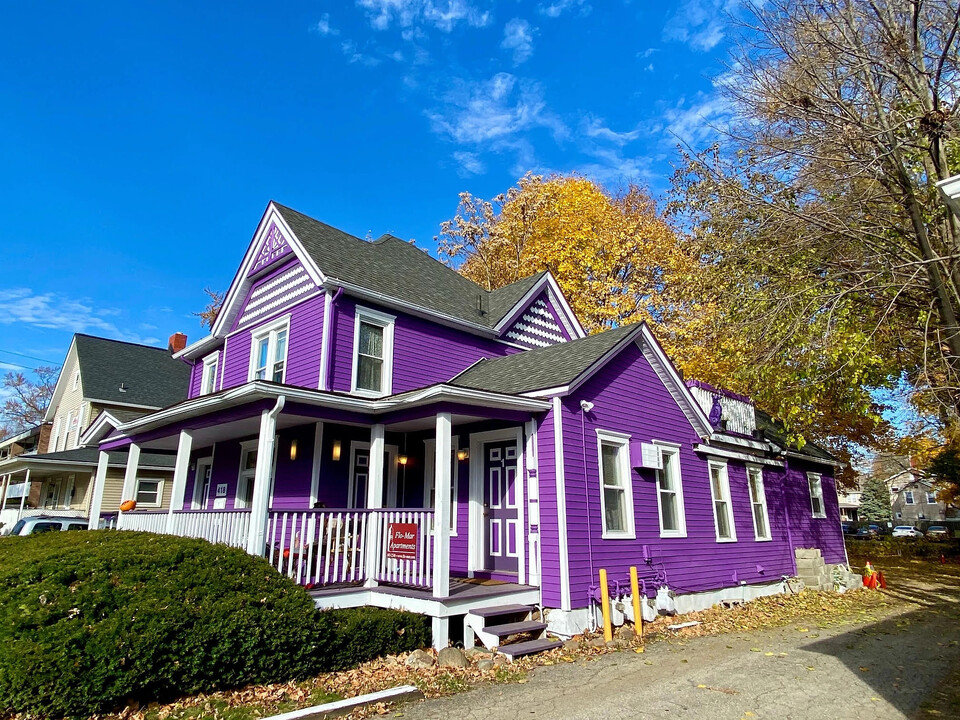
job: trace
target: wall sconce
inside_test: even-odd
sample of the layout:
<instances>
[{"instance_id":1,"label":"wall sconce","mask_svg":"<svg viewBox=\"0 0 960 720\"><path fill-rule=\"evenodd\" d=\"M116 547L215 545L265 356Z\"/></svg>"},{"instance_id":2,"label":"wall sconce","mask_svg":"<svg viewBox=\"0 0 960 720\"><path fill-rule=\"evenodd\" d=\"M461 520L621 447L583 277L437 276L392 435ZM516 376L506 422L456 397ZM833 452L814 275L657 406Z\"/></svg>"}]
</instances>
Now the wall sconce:
<instances>
[{"instance_id":1,"label":"wall sconce","mask_svg":"<svg viewBox=\"0 0 960 720\"><path fill-rule=\"evenodd\" d=\"M297 457L297 453L298 443L297 439L292 439L290 446L290 460L295 461Z\"/></svg>"},{"instance_id":2,"label":"wall sconce","mask_svg":"<svg viewBox=\"0 0 960 720\"><path fill-rule=\"evenodd\" d=\"M339 461L341 457L341 441L335 440L332 447L332 457L333 461Z\"/></svg>"},{"instance_id":3,"label":"wall sconce","mask_svg":"<svg viewBox=\"0 0 960 720\"><path fill-rule=\"evenodd\" d=\"M398 456L398 461L399 465L404 466L408 465L407 464L409 459L407 455L402 454Z\"/></svg>"},{"instance_id":4,"label":"wall sconce","mask_svg":"<svg viewBox=\"0 0 960 720\"><path fill-rule=\"evenodd\" d=\"M463 449L457 449L457 456L458 460L463 461L469 459L469 450L465 448Z\"/></svg>"}]
</instances>

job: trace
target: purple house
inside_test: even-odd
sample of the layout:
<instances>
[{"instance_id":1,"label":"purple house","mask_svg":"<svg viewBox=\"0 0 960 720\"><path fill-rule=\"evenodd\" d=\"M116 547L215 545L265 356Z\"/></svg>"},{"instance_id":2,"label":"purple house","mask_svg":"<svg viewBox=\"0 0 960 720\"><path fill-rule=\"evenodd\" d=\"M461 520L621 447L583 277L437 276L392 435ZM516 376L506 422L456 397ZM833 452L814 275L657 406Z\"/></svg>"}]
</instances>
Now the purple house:
<instances>
[{"instance_id":1,"label":"purple house","mask_svg":"<svg viewBox=\"0 0 960 720\"><path fill-rule=\"evenodd\" d=\"M126 477L134 482L141 452L176 454L170 511L120 513L119 527L192 536L243 547L312 589L319 607L370 605L408 609L433 616L434 644L442 648L464 619L464 640L497 641L496 618L539 605L550 630L563 636L580 632L594 623L599 569L606 569L615 595L629 594L628 568L638 566L646 613L673 607L684 610L783 590L782 577L796 574L795 548L818 548L829 564L845 561L832 456L810 445L792 449L771 421L746 398L682 380L646 325L631 325L587 337L552 276L545 272L489 293L404 241L386 235L373 243L361 240L272 202L255 232L210 334L176 354L193 367L188 400L122 425L100 445L102 469L113 451L127 453Z\"/></svg>"}]
</instances>

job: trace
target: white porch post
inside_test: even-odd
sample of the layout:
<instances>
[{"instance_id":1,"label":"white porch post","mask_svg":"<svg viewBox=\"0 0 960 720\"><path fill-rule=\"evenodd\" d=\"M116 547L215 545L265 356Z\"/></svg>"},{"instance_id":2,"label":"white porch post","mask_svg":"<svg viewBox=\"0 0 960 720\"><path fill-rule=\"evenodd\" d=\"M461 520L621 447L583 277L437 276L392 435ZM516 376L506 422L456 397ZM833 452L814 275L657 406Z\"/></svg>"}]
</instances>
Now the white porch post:
<instances>
[{"instance_id":1,"label":"white porch post","mask_svg":"<svg viewBox=\"0 0 960 720\"><path fill-rule=\"evenodd\" d=\"M368 509L373 510L381 509L383 505L383 488L385 428L384 424L374 424L371 428L371 437L369 451L369 473L367 483L367 492L366 505ZM381 514L369 514L367 522L366 534L365 565L365 587L374 587L378 584L376 578L380 562L381 542L380 530Z\"/></svg>"},{"instance_id":2,"label":"white porch post","mask_svg":"<svg viewBox=\"0 0 960 720\"><path fill-rule=\"evenodd\" d=\"M0 511L4 510L6 505L6 500L7 492L10 482L11 475L9 474L4 475L2 479L2 493L0 493Z\"/></svg>"},{"instance_id":3,"label":"white porch post","mask_svg":"<svg viewBox=\"0 0 960 720\"><path fill-rule=\"evenodd\" d=\"M179 436L178 449L175 464L170 504L164 530L166 534L173 534L174 530L175 512L183 510L184 497L192 447L193 435L192 431L182 430Z\"/></svg>"},{"instance_id":4,"label":"white porch post","mask_svg":"<svg viewBox=\"0 0 960 720\"><path fill-rule=\"evenodd\" d=\"M451 504L450 491L451 486L452 418L451 413L439 413L436 418L434 478L435 496L433 572L433 597L444 598L449 597L450 534L449 536Z\"/></svg>"},{"instance_id":5,"label":"white porch post","mask_svg":"<svg viewBox=\"0 0 960 720\"><path fill-rule=\"evenodd\" d=\"M137 476L140 454L140 445L132 442L128 451L128 458L125 470L123 486L121 496L121 504L127 500L135 500L137 482ZM119 511L117 523L118 528L122 527L123 511Z\"/></svg>"},{"instance_id":6,"label":"white porch post","mask_svg":"<svg viewBox=\"0 0 960 720\"><path fill-rule=\"evenodd\" d=\"M30 491L30 471L29 467L26 471L23 486L23 493L22 493L20 506L18 514L18 521L23 515L26 501Z\"/></svg>"},{"instance_id":7,"label":"white porch post","mask_svg":"<svg viewBox=\"0 0 960 720\"><path fill-rule=\"evenodd\" d=\"M100 519L102 511L102 504L107 471L109 460L109 453L105 451L100 451L98 458L98 463L96 473L93 479L92 497L89 514L88 528L92 530L98 529Z\"/></svg>"},{"instance_id":8,"label":"white porch post","mask_svg":"<svg viewBox=\"0 0 960 720\"><path fill-rule=\"evenodd\" d=\"M266 552L266 538L272 480L273 461L276 436L276 419L285 402L285 396L280 396L273 409L262 411L255 472L253 496L251 506L250 528L248 533L246 550L251 555L264 556Z\"/></svg>"}]
</instances>

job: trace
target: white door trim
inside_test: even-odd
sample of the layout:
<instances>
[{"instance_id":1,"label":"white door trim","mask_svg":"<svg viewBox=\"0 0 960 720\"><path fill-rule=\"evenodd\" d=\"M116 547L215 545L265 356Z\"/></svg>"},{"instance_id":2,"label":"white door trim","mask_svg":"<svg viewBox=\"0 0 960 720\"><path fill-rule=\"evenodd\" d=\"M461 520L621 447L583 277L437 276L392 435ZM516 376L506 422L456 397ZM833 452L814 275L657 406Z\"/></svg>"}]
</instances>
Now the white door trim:
<instances>
[{"instance_id":1,"label":"white door trim","mask_svg":"<svg viewBox=\"0 0 960 720\"><path fill-rule=\"evenodd\" d=\"M387 465L384 469L384 476L387 499L385 507L390 508L396 507L397 487L398 477L397 458L399 449L397 445L384 444L384 450L388 457ZM354 466L356 450L367 450L369 455L370 441L351 441L350 446L347 508L355 508Z\"/></svg>"},{"instance_id":2,"label":"white door trim","mask_svg":"<svg viewBox=\"0 0 960 720\"><path fill-rule=\"evenodd\" d=\"M468 557L468 576L473 577L475 572L485 572L483 552L485 535L485 525L483 515L483 445L488 442L498 442L514 440L517 444L517 470L515 480L515 490L517 494L518 514L516 545L518 552L518 583L526 584L526 522L524 482L525 472L523 433L523 427L512 427L504 429L470 434L469 548Z\"/></svg>"},{"instance_id":3,"label":"white door trim","mask_svg":"<svg viewBox=\"0 0 960 720\"><path fill-rule=\"evenodd\" d=\"M211 493L213 493L212 476L213 455L196 458L194 481L191 503L191 509L196 510L208 510L210 505ZM206 466L211 469L211 481L207 488L206 498L202 494L201 467Z\"/></svg>"}]
</instances>

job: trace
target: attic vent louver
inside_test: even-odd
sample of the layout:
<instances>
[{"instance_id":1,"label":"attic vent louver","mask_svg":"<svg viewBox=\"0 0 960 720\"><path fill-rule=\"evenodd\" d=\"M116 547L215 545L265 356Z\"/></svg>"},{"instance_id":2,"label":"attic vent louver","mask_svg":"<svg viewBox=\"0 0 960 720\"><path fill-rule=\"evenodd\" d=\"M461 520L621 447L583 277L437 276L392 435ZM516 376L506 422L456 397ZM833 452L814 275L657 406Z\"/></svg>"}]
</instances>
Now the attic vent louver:
<instances>
[{"instance_id":1,"label":"attic vent louver","mask_svg":"<svg viewBox=\"0 0 960 720\"><path fill-rule=\"evenodd\" d=\"M126 389L125 383L121 383L120 387L119 388L119 392L123 393L127 392L127 387Z\"/></svg>"}]
</instances>

